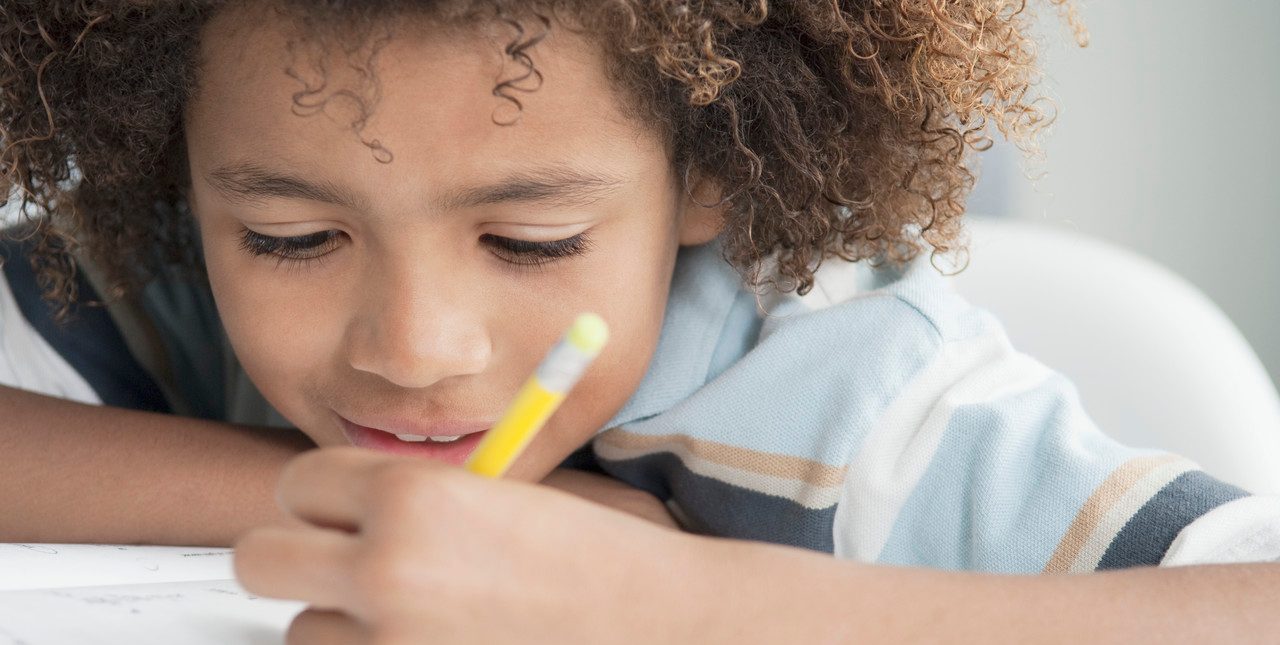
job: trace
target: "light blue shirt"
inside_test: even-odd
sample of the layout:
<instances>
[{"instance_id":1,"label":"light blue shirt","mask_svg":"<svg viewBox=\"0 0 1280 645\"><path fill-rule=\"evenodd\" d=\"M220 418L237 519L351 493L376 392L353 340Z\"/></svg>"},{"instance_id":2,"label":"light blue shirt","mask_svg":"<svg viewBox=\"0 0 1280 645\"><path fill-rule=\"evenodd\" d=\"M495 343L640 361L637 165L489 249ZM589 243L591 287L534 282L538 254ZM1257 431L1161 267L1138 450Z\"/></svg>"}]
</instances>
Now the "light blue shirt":
<instances>
[{"instance_id":1,"label":"light blue shirt","mask_svg":"<svg viewBox=\"0 0 1280 645\"><path fill-rule=\"evenodd\" d=\"M591 443L602 470L660 497L687 529L707 534L800 546L868 562L1005 572L1084 571L1147 564L1183 563L1174 551L1221 554L1230 545L1205 543L1276 534L1277 505L1262 509L1246 492L1209 477L1185 458L1122 446L1099 431L1082 408L1074 386L1066 378L1012 347L997 319L957 295L923 255L902 270L834 260L822 265L815 288L808 295L751 292L713 244L681 250L657 350L637 391ZM1275 559L1280 545L1236 553L1236 559ZM1216 509L1226 520L1205 521L1193 531L1184 530ZM1242 529L1224 539L1223 525Z\"/></svg>"}]
</instances>

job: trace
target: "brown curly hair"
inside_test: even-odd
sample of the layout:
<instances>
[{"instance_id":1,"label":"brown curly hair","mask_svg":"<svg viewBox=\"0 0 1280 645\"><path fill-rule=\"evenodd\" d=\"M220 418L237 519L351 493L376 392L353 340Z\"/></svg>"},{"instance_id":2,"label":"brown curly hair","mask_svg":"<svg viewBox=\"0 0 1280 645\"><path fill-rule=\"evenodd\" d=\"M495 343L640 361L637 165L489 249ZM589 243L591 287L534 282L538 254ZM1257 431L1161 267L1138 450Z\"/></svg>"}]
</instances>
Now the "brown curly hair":
<instances>
[{"instance_id":1,"label":"brown curly hair","mask_svg":"<svg viewBox=\"0 0 1280 645\"><path fill-rule=\"evenodd\" d=\"M960 217L974 180L968 158L991 144L991 125L1024 150L1034 149L1036 134L1052 120L1052 110L1030 92L1038 78L1026 0L555 0L398 1L289 0L279 3L317 37L366 42L379 20L409 10L447 21L501 20L516 34L504 53L523 73L500 82L493 91L519 108L519 93L534 91L541 77L528 53L554 24L582 31L603 49L612 79L630 100L629 110L661 129L677 174L714 179L728 204L724 254L749 280L760 282L765 259L775 262L767 277L782 288L807 292L819 263L826 257L900 263L917 256L927 243L934 254L962 251ZM0 164L10 200L36 225L21 227L36 240L31 259L47 298L58 305L61 318L75 299L75 253L83 248L109 279L109 299L136 289L167 263L201 269L185 195L189 183L182 133L183 107L197 85L199 28L225 1L4 0L0 7ZM1066 16L1082 46L1086 37L1069 0L1047 0ZM294 108L314 108L314 92L302 82ZM389 161L390 152L367 140L374 152Z\"/></svg>"}]
</instances>

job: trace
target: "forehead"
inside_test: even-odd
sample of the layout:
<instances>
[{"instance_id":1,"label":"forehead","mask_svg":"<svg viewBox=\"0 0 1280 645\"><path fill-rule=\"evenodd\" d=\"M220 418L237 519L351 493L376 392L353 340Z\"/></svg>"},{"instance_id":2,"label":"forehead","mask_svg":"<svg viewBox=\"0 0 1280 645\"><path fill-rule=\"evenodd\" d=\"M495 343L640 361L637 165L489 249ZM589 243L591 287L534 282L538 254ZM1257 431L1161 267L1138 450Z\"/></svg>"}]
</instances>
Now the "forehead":
<instances>
[{"instance_id":1,"label":"forehead","mask_svg":"<svg viewBox=\"0 0 1280 645\"><path fill-rule=\"evenodd\" d=\"M526 50L543 81L528 77L504 91L522 104L521 108L494 92L501 81L521 78L529 71L503 51L518 35L514 28L502 22L465 27L444 27L419 19L378 26L361 46L307 36L296 24L276 11L241 7L222 10L202 30L196 94L188 107L187 126L194 166L201 160L259 160L347 173L371 164L385 166L381 172L452 177L517 170L531 162L593 165L628 162L639 147L653 153L659 137L623 113L622 98L608 80L602 55L590 41L553 24L542 40ZM393 155L392 164L378 164L367 143L375 142ZM542 25L525 23L525 36L542 31Z\"/></svg>"}]
</instances>

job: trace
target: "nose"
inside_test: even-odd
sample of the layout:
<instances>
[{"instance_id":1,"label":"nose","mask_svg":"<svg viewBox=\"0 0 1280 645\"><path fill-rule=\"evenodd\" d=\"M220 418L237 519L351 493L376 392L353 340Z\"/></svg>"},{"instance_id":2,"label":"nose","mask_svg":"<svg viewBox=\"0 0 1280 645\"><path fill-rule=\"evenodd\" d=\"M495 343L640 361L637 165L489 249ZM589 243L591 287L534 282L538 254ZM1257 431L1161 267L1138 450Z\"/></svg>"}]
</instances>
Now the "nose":
<instances>
[{"instance_id":1,"label":"nose","mask_svg":"<svg viewBox=\"0 0 1280 645\"><path fill-rule=\"evenodd\" d=\"M349 364L355 369L378 375L403 388L423 388L451 377L481 373L489 363L492 347L482 309L474 301L476 294L467 292L465 282L442 275L419 263L397 268L384 265L363 286L365 292L347 330L346 344Z\"/></svg>"}]
</instances>

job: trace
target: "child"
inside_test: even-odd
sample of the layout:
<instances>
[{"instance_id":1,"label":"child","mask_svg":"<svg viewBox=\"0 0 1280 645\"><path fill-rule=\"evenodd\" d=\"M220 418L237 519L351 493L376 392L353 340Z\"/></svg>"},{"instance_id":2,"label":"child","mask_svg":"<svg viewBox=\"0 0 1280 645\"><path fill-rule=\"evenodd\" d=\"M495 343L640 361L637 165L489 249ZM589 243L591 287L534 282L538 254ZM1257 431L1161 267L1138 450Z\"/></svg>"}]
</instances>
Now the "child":
<instances>
[{"instance_id":1,"label":"child","mask_svg":"<svg viewBox=\"0 0 1280 645\"><path fill-rule=\"evenodd\" d=\"M202 3L93 7L61 2L11 8L4 17L3 163L29 211L48 218L13 235L0 304L7 383L110 407L88 408L12 389L1 398L6 538L236 542L238 576L251 591L313 603L291 626L291 642L691 641L1156 639L1261 638L1280 584L1275 565L1125 571L1093 576L1011 576L1280 557L1280 505L1216 481L1177 457L1119 446L1094 429L1067 381L1009 346L997 321L951 294L921 252L954 250L969 174L964 164L990 120L1019 139L1044 121L1027 95L1032 61L1019 8L1002 3L584 2L543 3ZM504 481L483 480L437 462L461 463L571 318L584 309L603 315L615 339ZM618 489L618 480L660 499L685 531L672 531L529 482L548 482L663 523L653 499ZM74 304L103 295L123 298L105 312ZM607 478L554 471L561 464L608 474ZM277 474L280 512L264 504ZM107 477L113 485L85 492L76 484ZM204 421L138 411L179 411Z\"/></svg>"}]
</instances>

